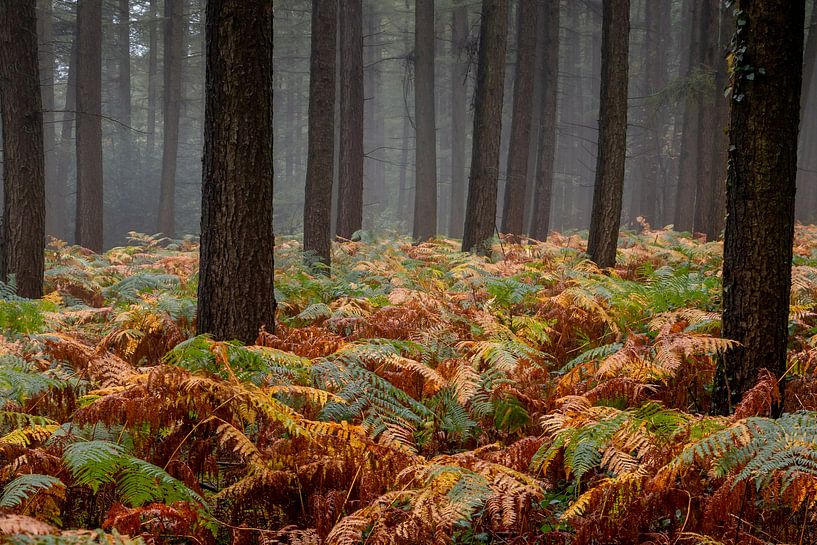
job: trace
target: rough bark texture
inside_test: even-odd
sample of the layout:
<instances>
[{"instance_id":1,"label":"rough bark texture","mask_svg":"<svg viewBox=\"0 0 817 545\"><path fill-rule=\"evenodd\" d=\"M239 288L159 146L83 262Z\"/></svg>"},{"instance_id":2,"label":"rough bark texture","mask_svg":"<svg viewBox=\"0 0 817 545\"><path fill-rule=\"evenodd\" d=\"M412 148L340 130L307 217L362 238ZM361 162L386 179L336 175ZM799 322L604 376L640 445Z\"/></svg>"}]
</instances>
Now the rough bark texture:
<instances>
[{"instance_id":1,"label":"rough bark texture","mask_svg":"<svg viewBox=\"0 0 817 545\"><path fill-rule=\"evenodd\" d=\"M626 146L628 63L629 20L629 0L603 0L603 25L599 135L596 174L591 221L588 243L588 255L601 268L614 267L621 212Z\"/></svg>"},{"instance_id":2,"label":"rough bark texture","mask_svg":"<svg viewBox=\"0 0 817 545\"><path fill-rule=\"evenodd\" d=\"M465 223L462 250L488 253L490 240L495 232L495 225L500 148L508 18L508 0L483 0L475 102L473 140Z\"/></svg>"},{"instance_id":3,"label":"rough bark texture","mask_svg":"<svg viewBox=\"0 0 817 545\"><path fill-rule=\"evenodd\" d=\"M102 0L79 0L77 11L77 34L78 48L77 79L76 150L77 172L76 217L75 243L100 253L103 248L103 174L101 130L101 69L102 25L101 12Z\"/></svg>"},{"instance_id":4,"label":"rough bark texture","mask_svg":"<svg viewBox=\"0 0 817 545\"><path fill-rule=\"evenodd\" d=\"M310 76L308 132L308 155L306 175L304 215L304 251L313 253L316 260L328 266L331 261L331 217L335 124L335 86L337 42L337 0L312 0Z\"/></svg>"},{"instance_id":5,"label":"rough bark texture","mask_svg":"<svg viewBox=\"0 0 817 545\"><path fill-rule=\"evenodd\" d=\"M3 252L0 273L3 281L7 281L9 275L15 275L18 294L24 297L36 298L42 295L44 266L45 212L45 193L42 102L39 83L39 74L36 11L36 0L4 0L0 5L0 111L2 122L4 210L3 223Z\"/></svg>"},{"instance_id":6,"label":"rough bark texture","mask_svg":"<svg viewBox=\"0 0 817 545\"><path fill-rule=\"evenodd\" d=\"M65 221L64 191L57 186L56 156L57 147L54 112L55 108L54 75L55 62L52 0L37 0L37 32L39 39L39 54L40 86L42 97L43 121L43 132L45 156L46 210L46 235L59 238L63 236Z\"/></svg>"},{"instance_id":7,"label":"rough bark texture","mask_svg":"<svg viewBox=\"0 0 817 545\"><path fill-rule=\"evenodd\" d=\"M735 47L737 68L747 67L733 83L729 132L730 141L727 186L727 213L724 252L723 285L723 336L739 342L740 346L725 353L718 365L713 396L713 412L728 414L756 380L760 368L767 368L780 378L785 370L791 277L798 128L802 74L804 0L769 0L764 2L738 0L739 13Z\"/></svg>"},{"instance_id":8,"label":"rough bark texture","mask_svg":"<svg viewBox=\"0 0 817 545\"><path fill-rule=\"evenodd\" d=\"M415 5L415 103L416 143L415 150L416 174L413 237L415 241L424 241L434 236L436 232L437 208L437 173L435 96L434 81L434 55L435 49L434 0L416 0Z\"/></svg>"},{"instance_id":9,"label":"rough bark texture","mask_svg":"<svg viewBox=\"0 0 817 545\"><path fill-rule=\"evenodd\" d=\"M503 203L502 232L520 235L523 231L525 200L525 195L532 126L533 92L534 86L536 52L537 4L531 1L521 1L518 10L516 70L514 76L513 104L509 150Z\"/></svg>"},{"instance_id":10,"label":"rough bark texture","mask_svg":"<svg viewBox=\"0 0 817 545\"><path fill-rule=\"evenodd\" d=\"M336 233L340 238L350 239L354 233L362 228L363 188L363 127L364 105L362 49L362 0L343 0L340 4L340 115L340 127L338 212Z\"/></svg>"},{"instance_id":11,"label":"rough bark texture","mask_svg":"<svg viewBox=\"0 0 817 545\"><path fill-rule=\"evenodd\" d=\"M545 20L540 26L543 30L544 47L541 72L542 98L543 102L539 128L539 143L534 201L529 233L536 240L546 240L549 230L551 203L557 133L556 129L558 90L559 39L560 0L546 0Z\"/></svg>"},{"instance_id":12,"label":"rough bark texture","mask_svg":"<svg viewBox=\"0 0 817 545\"><path fill-rule=\"evenodd\" d=\"M274 328L275 303L273 287L274 270L272 128L272 7L268 0L208 0L206 15L207 42L200 271L198 297L197 326L199 333L209 333L218 339L236 339L249 343L255 339L260 327Z\"/></svg>"},{"instance_id":13,"label":"rough bark texture","mask_svg":"<svg viewBox=\"0 0 817 545\"><path fill-rule=\"evenodd\" d=\"M175 237L175 194L177 161L179 138L179 122L181 101L182 65L182 57L184 53L184 39L185 29L183 15L183 3L178 1L166 1L165 8L164 56L163 137L163 147L158 226L158 231L169 237Z\"/></svg>"},{"instance_id":14,"label":"rough bark texture","mask_svg":"<svg viewBox=\"0 0 817 545\"><path fill-rule=\"evenodd\" d=\"M451 176L450 209L448 231L450 237L461 238L463 234L465 207L465 182L467 98L468 58L467 50L468 44L468 8L459 0L452 11L451 70L452 85L451 96Z\"/></svg>"}]
</instances>

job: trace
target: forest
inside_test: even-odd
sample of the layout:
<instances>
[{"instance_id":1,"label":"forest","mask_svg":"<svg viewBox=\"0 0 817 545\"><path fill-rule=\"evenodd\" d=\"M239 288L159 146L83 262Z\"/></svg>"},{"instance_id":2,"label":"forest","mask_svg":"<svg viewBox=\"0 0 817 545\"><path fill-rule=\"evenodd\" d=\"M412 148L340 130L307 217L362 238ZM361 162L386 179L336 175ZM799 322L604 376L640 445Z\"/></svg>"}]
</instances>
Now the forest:
<instances>
[{"instance_id":1,"label":"forest","mask_svg":"<svg viewBox=\"0 0 817 545\"><path fill-rule=\"evenodd\" d=\"M817 538L817 0L0 0L0 542L15 545L808 545Z\"/></svg>"}]
</instances>

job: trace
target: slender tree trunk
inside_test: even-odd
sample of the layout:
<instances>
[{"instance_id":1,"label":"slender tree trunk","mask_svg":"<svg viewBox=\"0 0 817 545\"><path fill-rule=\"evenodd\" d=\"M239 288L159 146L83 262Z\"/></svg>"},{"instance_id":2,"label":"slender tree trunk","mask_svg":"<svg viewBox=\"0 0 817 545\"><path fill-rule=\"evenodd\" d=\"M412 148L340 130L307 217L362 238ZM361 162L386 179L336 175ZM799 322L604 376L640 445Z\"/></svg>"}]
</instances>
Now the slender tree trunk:
<instances>
[{"instance_id":1,"label":"slender tree trunk","mask_svg":"<svg viewBox=\"0 0 817 545\"><path fill-rule=\"evenodd\" d=\"M408 161L409 161L408 145L410 134L410 124L407 116L403 116L402 121L402 132L401 143L402 141L400 166L398 178L398 217L401 222L407 223L409 215L408 207L409 201Z\"/></svg>"},{"instance_id":2,"label":"slender tree trunk","mask_svg":"<svg viewBox=\"0 0 817 545\"><path fill-rule=\"evenodd\" d=\"M199 333L209 333L218 339L236 339L248 343L253 342L260 327L274 328L275 304L273 285L274 267L273 198L272 69L272 7L267 0L208 0L206 16L207 34L206 79L200 273L198 295L197 326Z\"/></svg>"},{"instance_id":3,"label":"slender tree trunk","mask_svg":"<svg viewBox=\"0 0 817 545\"><path fill-rule=\"evenodd\" d=\"M362 228L363 188L363 127L364 105L362 49L362 0L343 0L340 4L340 102L340 130L338 211L336 232L339 237L349 240L354 233Z\"/></svg>"},{"instance_id":4,"label":"slender tree trunk","mask_svg":"<svg viewBox=\"0 0 817 545\"><path fill-rule=\"evenodd\" d=\"M56 170L57 146L55 130L55 114L54 72L55 64L52 0L37 0L37 33L39 37L39 75L42 97L43 121L43 132L45 156L46 212L46 234L58 238L62 236L62 230L65 223L64 210L64 199L63 192L58 190Z\"/></svg>"},{"instance_id":5,"label":"slender tree trunk","mask_svg":"<svg viewBox=\"0 0 817 545\"><path fill-rule=\"evenodd\" d=\"M164 74L163 123L163 150L158 230L168 237L175 237L175 189L179 135L179 123L181 99L182 71L182 57L184 53L184 39L185 29L181 2L167 1L165 7L164 58L163 70Z\"/></svg>"},{"instance_id":6,"label":"slender tree trunk","mask_svg":"<svg viewBox=\"0 0 817 545\"><path fill-rule=\"evenodd\" d=\"M534 239L546 240L549 230L552 190L553 184L556 142L557 135L556 130L558 90L559 45L560 0L546 0L545 20L542 26L544 45L541 74L542 97L543 101L539 128L539 145L533 210L529 232Z\"/></svg>"},{"instance_id":7,"label":"slender tree trunk","mask_svg":"<svg viewBox=\"0 0 817 545\"><path fill-rule=\"evenodd\" d=\"M76 134L77 178L75 243L97 252L101 252L103 248L103 180L101 128L101 65L102 29L101 0L78 0L77 27L78 55Z\"/></svg>"},{"instance_id":8,"label":"slender tree trunk","mask_svg":"<svg viewBox=\"0 0 817 545\"><path fill-rule=\"evenodd\" d=\"M413 236L416 241L424 241L434 236L436 232L437 208L437 175L435 95L434 80L434 43L435 37L434 14L434 0L416 0L415 5L415 106L416 137L415 153L416 173Z\"/></svg>"},{"instance_id":9,"label":"slender tree trunk","mask_svg":"<svg viewBox=\"0 0 817 545\"><path fill-rule=\"evenodd\" d=\"M629 21L629 0L603 0L603 23L599 137L595 185L588 248L589 257L601 268L615 266L618 234L620 223L626 148Z\"/></svg>"},{"instance_id":10,"label":"slender tree trunk","mask_svg":"<svg viewBox=\"0 0 817 545\"><path fill-rule=\"evenodd\" d=\"M699 130L699 119L700 103L697 96L687 96L682 121L681 147L674 224L675 229L679 231L692 231L694 223L695 199L695 190L698 173L698 154L697 137ZM688 30L691 36L690 41L686 75L687 79L693 78L699 68L702 44L699 28L699 22L701 6L699 0L688 0Z\"/></svg>"},{"instance_id":11,"label":"slender tree trunk","mask_svg":"<svg viewBox=\"0 0 817 545\"><path fill-rule=\"evenodd\" d=\"M465 174L467 99L468 57L468 7L458 0L452 12L451 73L452 80L451 101L451 177L450 208L448 230L450 237L462 238L465 213Z\"/></svg>"},{"instance_id":12,"label":"slender tree trunk","mask_svg":"<svg viewBox=\"0 0 817 545\"><path fill-rule=\"evenodd\" d=\"M508 18L508 0L483 0L475 106L472 154L462 251L475 251L488 254L495 227L503 99Z\"/></svg>"},{"instance_id":13,"label":"slender tree trunk","mask_svg":"<svg viewBox=\"0 0 817 545\"><path fill-rule=\"evenodd\" d=\"M523 231L526 186L531 134L532 105L533 96L536 50L537 8L535 2L519 2L517 33L517 51L510 139L505 189L503 203L502 232L520 235Z\"/></svg>"},{"instance_id":14,"label":"slender tree trunk","mask_svg":"<svg viewBox=\"0 0 817 545\"><path fill-rule=\"evenodd\" d=\"M308 156L305 191L304 220L304 252L314 253L314 259L328 266L331 262L331 212L335 126L335 87L337 40L337 0L312 0L310 77L308 133Z\"/></svg>"},{"instance_id":15,"label":"slender tree trunk","mask_svg":"<svg viewBox=\"0 0 817 545\"><path fill-rule=\"evenodd\" d=\"M78 52L78 44L75 27L68 69L64 106L61 118L61 128L58 153L55 185L54 189L56 198L60 199L63 218L60 236L66 240L71 238L67 215L69 208L65 201L68 195L69 175L71 168L72 135L74 131L77 108L76 104Z\"/></svg>"},{"instance_id":16,"label":"slender tree trunk","mask_svg":"<svg viewBox=\"0 0 817 545\"><path fill-rule=\"evenodd\" d=\"M765 367L781 379L786 367L794 219L794 205L803 50L804 0L771 0L764 2L738 0L737 35L733 47L737 72L732 88L729 136L730 141L727 186L727 215L724 249L723 285L723 336L741 343L724 354L718 366L713 394L713 413L728 414L757 379L758 371Z\"/></svg>"},{"instance_id":17,"label":"slender tree trunk","mask_svg":"<svg viewBox=\"0 0 817 545\"><path fill-rule=\"evenodd\" d=\"M158 98L157 82L158 78L158 33L157 29L159 22L158 0L150 0L149 5L149 40L148 63L148 96L147 119L147 142L146 159L152 162L155 147L156 131L156 114Z\"/></svg>"},{"instance_id":18,"label":"slender tree trunk","mask_svg":"<svg viewBox=\"0 0 817 545\"><path fill-rule=\"evenodd\" d=\"M814 92L814 80L817 67L817 6L812 1L812 9L804 52L803 81L801 99L801 124L798 145L798 178L797 182L798 192L796 202L796 216L799 222L812 223L817 220L817 151L817 118L805 114L817 108L817 97Z\"/></svg>"},{"instance_id":19,"label":"slender tree trunk","mask_svg":"<svg viewBox=\"0 0 817 545\"><path fill-rule=\"evenodd\" d=\"M2 122L4 208L0 273L3 281L8 281L11 274L15 276L18 295L36 299L42 296L44 269L45 212L45 174L43 132L42 97L40 93L36 12L36 0L6 0L0 4L0 111Z\"/></svg>"}]
</instances>

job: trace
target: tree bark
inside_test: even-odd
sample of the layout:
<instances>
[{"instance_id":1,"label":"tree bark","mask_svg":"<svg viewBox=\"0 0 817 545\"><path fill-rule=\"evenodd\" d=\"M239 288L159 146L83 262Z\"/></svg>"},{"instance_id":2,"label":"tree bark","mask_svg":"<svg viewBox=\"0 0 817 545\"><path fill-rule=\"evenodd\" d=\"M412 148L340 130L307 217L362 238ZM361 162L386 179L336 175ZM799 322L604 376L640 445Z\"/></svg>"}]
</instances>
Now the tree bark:
<instances>
[{"instance_id":1,"label":"tree bark","mask_svg":"<svg viewBox=\"0 0 817 545\"><path fill-rule=\"evenodd\" d=\"M42 296L44 268L45 212L45 176L42 103L39 80L36 10L36 0L6 0L0 4L0 112L2 119L4 213L2 226L3 250L0 274L3 281L8 281L10 275L15 275L18 295L35 299Z\"/></svg>"},{"instance_id":2,"label":"tree bark","mask_svg":"<svg viewBox=\"0 0 817 545\"><path fill-rule=\"evenodd\" d=\"M337 38L337 0L312 0L308 141L308 157L305 190L304 221L304 251L314 254L314 259L328 266L331 262L331 213L335 126L335 89Z\"/></svg>"},{"instance_id":3,"label":"tree bark","mask_svg":"<svg viewBox=\"0 0 817 545\"><path fill-rule=\"evenodd\" d=\"M97 252L101 252L103 248L103 178L101 120L101 67L102 29L101 0L79 0L77 11L77 39L78 43L77 82L76 145L77 169L76 219L75 243Z\"/></svg>"},{"instance_id":4,"label":"tree bark","mask_svg":"<svg viewBox=\"0 0 817 545\"><path fill-rule=\"evenodd\" d=\"M207 45L201 240L197 320L198 333L211 333L217 340L236 339L246 343L253 342L261 326L274 329L275 303L273 287L274 269L272 127L272 6L267 0L208 0L206 13Z\"/></svg>"},{"instance_id":5,"label":"tree bark","mask_svg":"<svg viewBox=\"0 0 817 545\"><path fill-rule=\"evenodd\" d=\"M184 37L185 31L183 15L183 3L176 1L166 1L165 6L164 60L163 68L164 78L163 113L163 149L160 194L158 231L171 238L175 236L175 188L179 135L179 123L181 99L182 65L182 57L184 53Z\"/></svg>"},{"instance_id":6,"label":"tree bark","mask_svg":"<svg viewBox=\"0 0 817 545\"><path fill-rule=\"evenodd\" d=\"M415 5L415 107L416 137L415 154L416 174L413 231L414 241L424 241L436 235L437 207L437 167L436 144L436 126L434 76L435 29L434 24L434 0L416 0Z\"/></svg>"},{"instance_id":7,"label":"tree bark","mask_svg":"<svg viewBox=\"0 0 817 545\"><path fill-rule=\"evenodd\" d=\"M508 0L483 0L481 24L477 81L475 100L474 123L471 165L462 250L488 254L495 228L502 115L508 18Z\"/></svg>"},{"instance_id":8,"label":"tree bark","mask_svg":"<svg viewBox=\"0 0 817 545\"><path fill-rule=\"evenodd\" d=\"M781 379L786 367L787 338L789 319L798 128L802 77L804 0L770 0L763 2L739 0L737 4L737 31L733 45L735 76L732 87L729 138L730 143L727 182L727 214L724 248L723 284L723 336L741 344L723 354L716 371L712 411L718 414L729 414L756 380L760 369L767 368Z\"/></svg>"},{"instance_id":9,"label":"tree bark","mask_svg":"<svg viewBox=\"0 0 817 545\"><path fill-rule=\"evenodd\" d=\"M599 138L593 205L588 243L588 255L601 269L615 266L617 244L621 213L626 146L629 21L629 0L603 0L603 22Z\"/></svg>"},{"instance_id":10,"label":"tree bark","mask_svg":"<svg viewBox=\"0 0 817 545\"><path fill-rule=\"evenodd\" d=\"M521 1L518 10L516 70L514 76L513 104L510 139L505 188L503 201L502 232L521 235L523 231L526 187L532 125L533 95L536 53L537 13L537 4L531 1Z\"/></svg>"},{"instance_id":11,"label":"tree bark","mask_svg":"<svg viewBox=\"0 0 817 545\"><path fill-rule=\"evenodd\" d=\"M364 105L362 49L362 0L345 0L340 3L340 98L340 127L338 212L336 233L339 238L350 239L354 233L362 228L363 202L363 127Z\"/></svg>"},{"instance_id":12,"label":"tree bark","mask_svg":"<svg viewBox=\"0 0 817 545\"><path fill-rule=\"evenodd\" d=\"M542 37L544 44L541 73L542 97L543 101L539 128L539 144L533 209L529 233L535 240L546 240L549 230L557 132L556 131L558 92L559 44L560 0L546 0L545 20L539 27L543 28Z\"/></svg>"},{"instance_id":13,"label":"tree bark","mask_svg":"<svg viewBox=\"0 0 817 545\"><path fill-rule=\"evenodd\" d=\"M452 238L462 238L465 212L465 175L467 99L468 57L468 7L459 0L452 11L452 38L450 47L452 88L451 95L451 178L450 207L448 231Z\"/></svg>"},{"instance_id":14,"label":"tree bark","mask_svg":"<svg viewBox=\"0 0 817 545\"><path fill-rule=\"evenodd\" d=\"M156 127L156 113L158 98L157 82L158 64L158 35L157 28L159 21L158 0L150 0L149 5L149 40L148 63L148 85L147 126L146 159L152 162L153 154L155 149Z\"/></svg>"},{"instance_id":15,"label":"tree bark","mask_svg":"<svg viewBox=\"0 0 817 545\"><path fill-rule=\"evenodd\" d=\"M56 197L63 201L61 205L64 219L61 230L61 237L68 241L71 237L67 215L69 208L65 201L68 195L69 175L71 168L72 134L74 132L76 115L76 104L78 52L78 43L75 26L70 56L66 85L64 106L61 118L61 126L57 162L55 186Z\"/></svg>"},{"instance_id":16,"label":"tree bark","mask_svg":"<svg viewBox=\"0 0 817 545\"><path fill-rule=\"evenodd\" d=\"M39 68L43 115L43 132L45 156L46 208L46 234L58 238L62 236L65 219L64 192L58 187L56 166L57 148L54 111L55 107L54 78L55 59L53 25L53 9L51 0L39 0L37 4L37 32L39 39Z\"/></svg>"}]
</instances>

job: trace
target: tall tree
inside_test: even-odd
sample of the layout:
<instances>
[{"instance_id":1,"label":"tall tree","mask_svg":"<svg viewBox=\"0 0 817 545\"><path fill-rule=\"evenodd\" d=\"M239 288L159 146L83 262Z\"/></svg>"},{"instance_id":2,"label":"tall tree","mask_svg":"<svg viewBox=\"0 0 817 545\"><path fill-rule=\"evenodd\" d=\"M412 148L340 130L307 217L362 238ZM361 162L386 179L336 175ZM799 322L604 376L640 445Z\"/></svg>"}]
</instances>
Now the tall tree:
<instances>
[{"instance_id":1,"label":"tall tree","mask_svg":"<svg viewBox=\"0 0 817 545\"><path fill-rule=\"evenodd\" d=\"M272 133L272 7L268 0L208 0L206 12L206 81L200 264L198 296L197 325L199 333L209 333L218 339L236 339L249 343L255 339L260 327L274 328L275 304L273 285L274 269Z\"/></svg>"},{"instance_id":2,"label":"tall tree","mask_svg":"<svg viewBox=\"0 0 817 545\"><path fill-rule=\"evenodd\" d=\"M737 30L732 44L736 74L732 84L727 181L727 213L724 248L723 285L723 336L741 343L724 353L717 369L713 397L713 412L720 414L729 413L755 381L761 368L767 368L779 378L785 372L793 249L795 184L797 169L797 148L803 53L804 0L768 0L764 2L739 0L737 4Z\"/></svg>"},{"instance_id":3,"label":"tall tree","mask_svg":"<svg viewBox=\"0 0 817 545\"><path fill-rule=\"evenodd\" d=\"M337 41L337 0L312 0L310 74L308 128L308 153L305 190L304 219L304 251L313 252L316 259L327 266L331 261L331 217L335 124L335 88Z\"/></svg>"},{"instance_id":4,"label":"tall tree","mask_svg":"<svg viewBox=\"0 0 817 545\"><path fill-rule=\"evenodd\" d=\"M435 49L434 0L415 0L415 110L416 136L415 154L416 172L413 238L419 241L427 240L436 234L437 208L437 175L434 59Z\"/></svg>"},{"instance_id":5,"label":"tall tree","mask_svg":"<svg viewBox=\"0 0 817 545\"><path fill-rule=\"evenodd\" d=\"M695 199L695 190L698 171L698 148L697 143L698 127L700 120L700 103L697 94L686 97L683 112L679 167L674 220L675 229L681 231L692 231L694 222ZM694 0L686 0L684 7L686 12L685 25L688 29L688 54L681 59L685 64L682 68L682 72L689 83L696 81L699 70L699 63L703 46L699 28L701 2Z\"/></svg>"},{"instance_id":6,"label":"tall tree","mask_svg":"<svg viewBox=\"0 0 817 545\"><path fill-rule=\"evenodd\" d=\"M54 186L55 197L64 199L68 193L69 178L71 163L72 148L74 144L73 135L75 128L76 106L78 51L78 41L76 37L76 27L74 27L73 38L70 51L63 112L61 116L59 146L57 152L56 176ZM62 228L60 234L66 240L70 240L71 232L66 218L68 207L63 201L61 205L63 217Z\"/></svg>"},{"instance_id":7,"label":"tall tree","mask_svg":"<svg viewBox=\"0 0 817 545\"><path fill-rule=\"evenodd\" d=\"M494 234L497 203L497 188L499 165L503 99L508 18L508 0L483 0L476 88L471 165L462 250L488 253L490 240Z\"/></svg>"},{"instance_id":8,"label":"tall tree","mask_svg":"<svg viewBox=\"0 0 817 545\"><path fill-rule=\"evenodd\" d=\"M152 161L155 146L156 128L156 107L158 92L157 88L158 56L158 25L160 19L158 9L158 0L150 0L148 9L149 13L149 34L148 57L148 81L147 122L146 157Z\"/></svg>"},{"instance_id":9,"label":"tall tree","mask_svg":"<svg viewBox=\"0 0 817 545\"><path fill-rule=\"evenodd\" d=\"M456 238L462 237L465 211L465 182L467 95L467 83L469 67L468 56L468 6L461 0L456 0L452 14L450 55L451 59L451 77L452 81L451 100L451 176L450 207L448 231L449 235Z\"/></svg>"},{"instance_id":10,"label":"tall tree","mask_svg":"<svg viewBox=\"0 0 817 545\"><path fill-rule=\"evenodd\" d=\"M351 238L354 233L362 228L363 205L363 127L364 105L362 47L362 0L343 0L340 4L339 20L340 24L340 134L338 193L337 236L347 239Z\"/></svg>"},{"instance_id":11,"label":"tall tree","mask_svg":"<svg viewBox=\"0 0 817 545\"><path fill-rule=\"evenodd\" d=\"M2 237L2 258L0 274L5 282L10 275L15 275L19 296L35 298L42 296L44 267L45 211L45 175L43 133L42 98L40 94L36 12L36 0L4 0L0 5L0 113L2 120L4 210Z\"/></svg>"},{"instance_id":12,"label":"tall tree","mask_svg":"<svg viewBox=\"0 0 817 545\"><path fill-rule=\"evenodd\" d=\"M54 113L55 103L54 83L55 57L53 23L53 8L51 0L37 0L37 32L39 39L39 53L40 85L42 96L44 148L45 152L46 208L46 234L58 238L63 236L63 230L65 222L64 191L57 186L56 142L55 119Z\"/></svg>"},{"instance_id":13,"label":"tall tree","mask_svg":"<svg viewBox=\"0 0 817 545\"><path fill-rule=\"evenodd\" d=\"M522 234L523 230L528 161L530 148L532 111L536 53L537 15L537 6L535 2L519 2L517 18L517 45L516 68L514 76L513 104L510 140L503 204L502 233Z\"/></svg>"},{"instance_id":14,"label":"tall tree","mask_svg":"<svg viewBox=\"0 0 817 545\"><path fill-rule=\"evenodd\" d=\"M77 39L78 45L76 102L77 106L76 123L76 150L77 172L76 215L75 242L99 253L103 248L103 175L101 119L101 96L102 0L79 0L77 8Z\"/></svg>"},{"instance_id":15,"label":"tall tree","mask_svg":"<svg viewBox=\"0 0 817 545\"><path fill-rule=\"evenodd\" d=\"M603 0L601 81L599 121L599 138L593 204L588 244L588 255L601 268L611 267L615 264L616 250L621 213L626 147L628 63L629 27L629 0Z\"/></svg>"},{"instance_id":16,"label":"tall tree","mask_svg":"<svg viewBox=\"0 0 817 545\"><path fill-rule=\"evenodd\" d=\"M166 236L171 237L175 236L175 202L177 161L179 140L179 122L181 101L182 69L182 57L184 53L184 36L186 29L184 25L183 10L184 4L179 1L166 1L165 7L164 60L163 68L164 76L163 115L163 149L160 194L158 230Z\"/></svg>"},{"instance_id":17,"label":"tall tree","mask_svg":"<svg viewBox=\"0 0 817 545\"><path fill-rule=\"evenodd\" d=\"M540 74L542 93L542 110L539 117L538 138L539 145L533 207L529 232L534 239L545 240L549 231L551 202L554 172L556 141L557 136L556 131L558 88L559 43L560 0L545 0L544 20L539 23L541 39L545 42L541 61Z\"/></svg>"}]
</instances>

